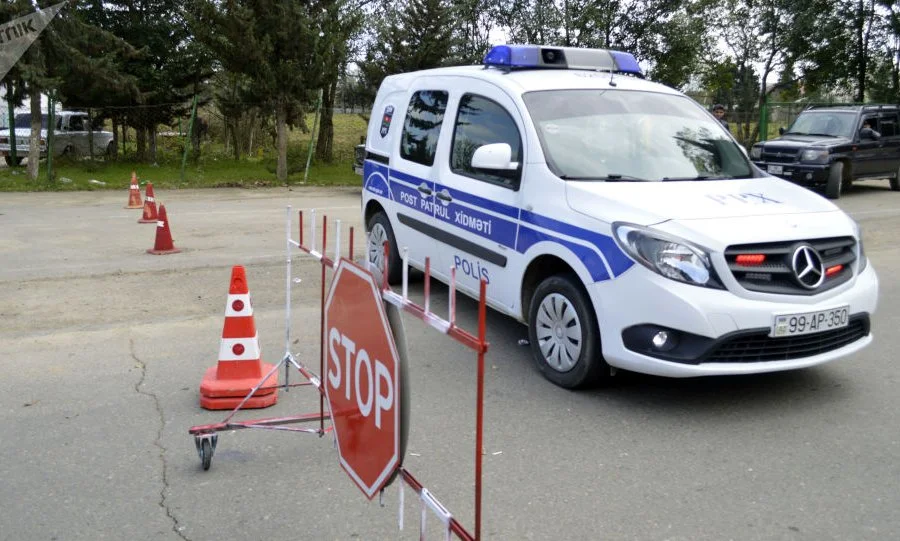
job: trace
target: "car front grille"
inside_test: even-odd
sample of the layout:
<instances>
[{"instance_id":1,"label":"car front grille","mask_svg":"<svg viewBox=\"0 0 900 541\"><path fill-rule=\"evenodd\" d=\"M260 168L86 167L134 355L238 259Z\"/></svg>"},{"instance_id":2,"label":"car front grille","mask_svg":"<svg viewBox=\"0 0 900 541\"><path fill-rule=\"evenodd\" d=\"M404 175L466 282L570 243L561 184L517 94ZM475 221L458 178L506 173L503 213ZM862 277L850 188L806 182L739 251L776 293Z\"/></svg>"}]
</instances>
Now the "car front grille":
<instances>
[{"instance_id":1,"label":"car front grille","mask_svg":"<svg viewBox=\"0 0 900 541\"><path fill-rule=\"evenodd\" d=\"M797 149L788 149L766 148L763 152L761 158L764 161L768 163L794 163L797 159Z\"/></svg>"},{"instance_id":2,"label":"car front grille","mask_svg":"<svg viewBox=\"0 0 900 541\"><path fill-rule=\"evenodd\" d=\"M816 333L790 337L770 338L767 329L750 333L742 333L731 338L727 338L718 344L705 356L701 363L717 362L736 363L794 360L821 354L841 348L867 336L870 331L870 322L867 315L851 317L847 327Z\"/></svg>"},{"instance_id":3,"label":"car front grille","mask_svg":"<svg viewBox=\"0 0 900 541\"><path fill-rule=\"evenodd\" d=\"M725 251L725 258L732 275L745 290L768 293L811 296L826 291L846 282L852 278L854 264L856 260L856 241L851 237L830 238L730 246ZM801 285L792 268L792 257L797 247L805 244L812 246L820 255L825 269L832 269L832 274L828 276L820 286L814 289L808 289ZM742 255L765 255L765 260L760 264L739 263L737 258Z\"/></svg>"}]
</instances>

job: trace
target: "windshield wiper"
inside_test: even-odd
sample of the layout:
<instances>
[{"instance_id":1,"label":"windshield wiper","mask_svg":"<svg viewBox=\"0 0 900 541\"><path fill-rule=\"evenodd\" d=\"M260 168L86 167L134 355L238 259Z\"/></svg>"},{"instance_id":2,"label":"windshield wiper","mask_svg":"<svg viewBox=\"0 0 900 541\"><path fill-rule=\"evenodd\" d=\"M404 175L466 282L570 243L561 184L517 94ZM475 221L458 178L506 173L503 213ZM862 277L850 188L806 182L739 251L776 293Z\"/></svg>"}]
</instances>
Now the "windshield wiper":
<instances>
[{"instance_id":1,"label":"windshield wiper","mask_svg":"<svg viewBox=\"0 0 900 541\"><path fill-rule=\"evenodd\" d=\"M825 133L809 133L805 135L816 136L821 136L834 137L838 137L840 136L836 135Z\"/></svg>"},{"instance_id":2,"label":"windshield wiper","mask_svg":"<svg viewBox=\"0 0 900 541\"><path fill-rule=\"evenodd\" d=\"M625 182L644 182L646 179L620 174L610 174L603 176L579 176L561 175L560 178L564 180L581 181L595 181L618 182L624 181Z\"/></svg>"},{"instance_id":3,"label":"windshield wiper","mask_svg":"<svg viewBox=\"0 0 900 541\"><path fill-rule=\"evenodd\" d=\"M733 179L733 176L728 176L700 175L690 177L664 177L660 180L664 182L669 181L681 181L704 180L718 180Z\"/></svg>"}]
</instances>

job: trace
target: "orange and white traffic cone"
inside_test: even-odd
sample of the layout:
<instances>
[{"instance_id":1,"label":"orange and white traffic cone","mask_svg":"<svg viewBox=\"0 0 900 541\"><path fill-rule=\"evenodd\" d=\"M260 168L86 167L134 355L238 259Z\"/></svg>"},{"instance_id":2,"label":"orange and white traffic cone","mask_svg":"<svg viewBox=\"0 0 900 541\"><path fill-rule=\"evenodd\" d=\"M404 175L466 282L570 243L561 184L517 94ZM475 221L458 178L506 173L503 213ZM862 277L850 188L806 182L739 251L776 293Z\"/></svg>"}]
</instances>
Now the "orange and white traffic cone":
<instances>
[{"instance_id":1,"label":"orange and white traffic cone","mask_svg":"<svg viewBox=\"0 0 900 541\"><path fill-rule=\"evenodd\" d=\"M159 204L159 214L157 222L156 236L154 248L146 250L148 254L161 255L179 253L181 250L174 247L164 204Z\"/></svg>"},{"instance_id":2,"label":"orange and white traffic cone","mask_svg":"<svg viewBox=\"0 0 900 541\"><path fill-rule=\"evenodd\" d=\"M143 204L141 198L140 190L135 172L133 171L130 188L128 205L123 208L130 209L143 209Z\"/></svg>"},{"instance_id":3,"label":"orange and white traffic cone","mask_svg":"<svg viewBox=\"0 0 900 541\"><path fill-rule=\"evenodd\" d=\"M258 339L244 266L234 266L226 305L225 318L217 365L209 368L205 373L200 385L200 406L208 410L232 409L238 406L253 388L257 386L265 375L273 369L272 364L262 362ZM243 404L242 408L263 408L276 404L278 376L276 371L266 381L261 384L259 389Z\"/></svg>"},{"instance_id":4,"label":"orange and white traffic cone","mask_svg":"<svg viewBox=\"0 0 900 541\"><path fill-rule=\"evenodd\" d=\"M138 223L155 223L159 220L153 187L152 183L148 182L146 186L142 218L138 220Z\"/></svg>"}]
</instances>

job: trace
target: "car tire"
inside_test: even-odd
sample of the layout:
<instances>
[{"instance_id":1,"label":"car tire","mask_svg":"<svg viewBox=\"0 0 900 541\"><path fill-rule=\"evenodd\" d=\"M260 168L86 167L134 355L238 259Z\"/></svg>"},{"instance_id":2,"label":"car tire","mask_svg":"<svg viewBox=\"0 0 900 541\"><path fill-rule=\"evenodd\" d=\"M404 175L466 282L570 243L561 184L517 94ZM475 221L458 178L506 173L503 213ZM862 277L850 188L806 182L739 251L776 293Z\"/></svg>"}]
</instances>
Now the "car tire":
<instances>
[{"instance_id":1,"label":"car tire","mask_svg":"<svg viewBox=\"0 0 900 541\"><path fill-rule=\"evenodd\" d=\"M80 158L80 154L74 145L67 145L62 152L61 156L72 160L76 160Z\"/></svg>"},{"instance_id":2,"label":"car tire","mask_svg":"<svg viewBox=\"0 0 900 541\"><path fill-rule=\"evenodd\" d=\"M5 156L5 161L7 165L11 167L13 166L17 166L21 164L24 158L23 157L19 157L17 156L14 161L12 156Z\"/></svg>"},{"instance_id":3,"label":"car tire","mask_svg":"<svg viewBox=\"0 0 900 541\"><path fill-rule=\"evenodd\" d=\"M111 159L115 157L115 144L114 142L110 142L107 146L105 152L105 158L107 159Z\"/></svg>"},{"instance_id":4,"label":"car tire","mask_svg":"<svg viewBox=\"0 0 900 541\"><path fill-rule=\"evenodd\" d=\"M840 199L843 183L843 172L844 166L843 162L834 162L829 169L829 174L825 190L825 194L828 199Z\"/></svg>"},{"instance_id":5,"label":"car tire","mask_svg":"<svg viewBox=\"0 0 900 541\"><path fill-rule=\"evenodd\" d=\"M890 180L890 189L893 191L900 191L900 169L899 167L894 176Z\"/></svg>"},{"instance_id":6,"label":"car tire","mask_svg":"<svg viewBox=\"0 0 900 541\"><path fill-rule=\"evenodd\" d=\"M538 369L544 377L560 387L574 389L585 387L596 383L603 375L609 375L609 367L603 359L600 344L599 329L596 314L585 290L576 275L569 273L548 277L538 285L530 302L528 330L532 354Z\"/></svg>"},{"instance_id":7,"label":"car tire","mask_svg":"<svg viewBox=\"0 0 900 541\"><path fill-rule=\"evenodd\" d=\"M373 265L380 275L375 277L380 281L384 271L384 261L383 244L386 240L389 245L388 262L388 284L398 284L402 278L402 266L396 241L389 219L383 211L379 211L370 217L367 223L367 261Z\"/></svg>"}]
</instances>

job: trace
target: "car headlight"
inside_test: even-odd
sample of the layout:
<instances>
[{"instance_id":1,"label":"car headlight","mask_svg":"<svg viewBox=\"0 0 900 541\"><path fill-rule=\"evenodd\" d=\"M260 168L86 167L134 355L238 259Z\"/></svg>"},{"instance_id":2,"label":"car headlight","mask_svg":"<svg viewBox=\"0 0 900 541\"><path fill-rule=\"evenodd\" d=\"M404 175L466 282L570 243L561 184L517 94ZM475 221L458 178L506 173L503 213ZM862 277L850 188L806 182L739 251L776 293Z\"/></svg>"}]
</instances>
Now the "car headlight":
<instances>
[{"instance_id":1,"label":"car headlight","mask_svg":"<svg viewBox=\"0 0 900 541\"><path fill-rule=\"evenodd\" d=\"M827 150L803 150L800 154L800 160L806 162L823 162L827 161L829 155Z\"/></svg>"},{"instance_id":2,"label":"car headlight","mask_svg":"<svg viewBox=\"0 0 900 541\"><path fill-rule=\"evenodd\" d=\"M750 155L751 159L760 159L762 154L762 147L759 146L755 146L751 148Z\"/></svg>"},{"instance_id":3,"label":"car headlight","mask_svg":"<svg viewBox=\"0 0 900 541\"><path fill-rule=\"evenodd\" d=\"M649 269L667 278L689 284L722 289L722 286L717 278L706 250L682 239L648 228L626 223L613 223L614 237L619 246L631 257Z\"/></svg>"},{"instance_id":4,"label":"car headlight","mask_svg":"<svg viewBox=\"0 0 900 541\"><path fill-rule=\"evenodd\" d=\"M868 265L868 261L866 255L865 255L862 231L858 223L853 221L856 230L857 244L857 258L858 264L857 271L857 275L862 273Z\"/></svg>"}]
</instances>

